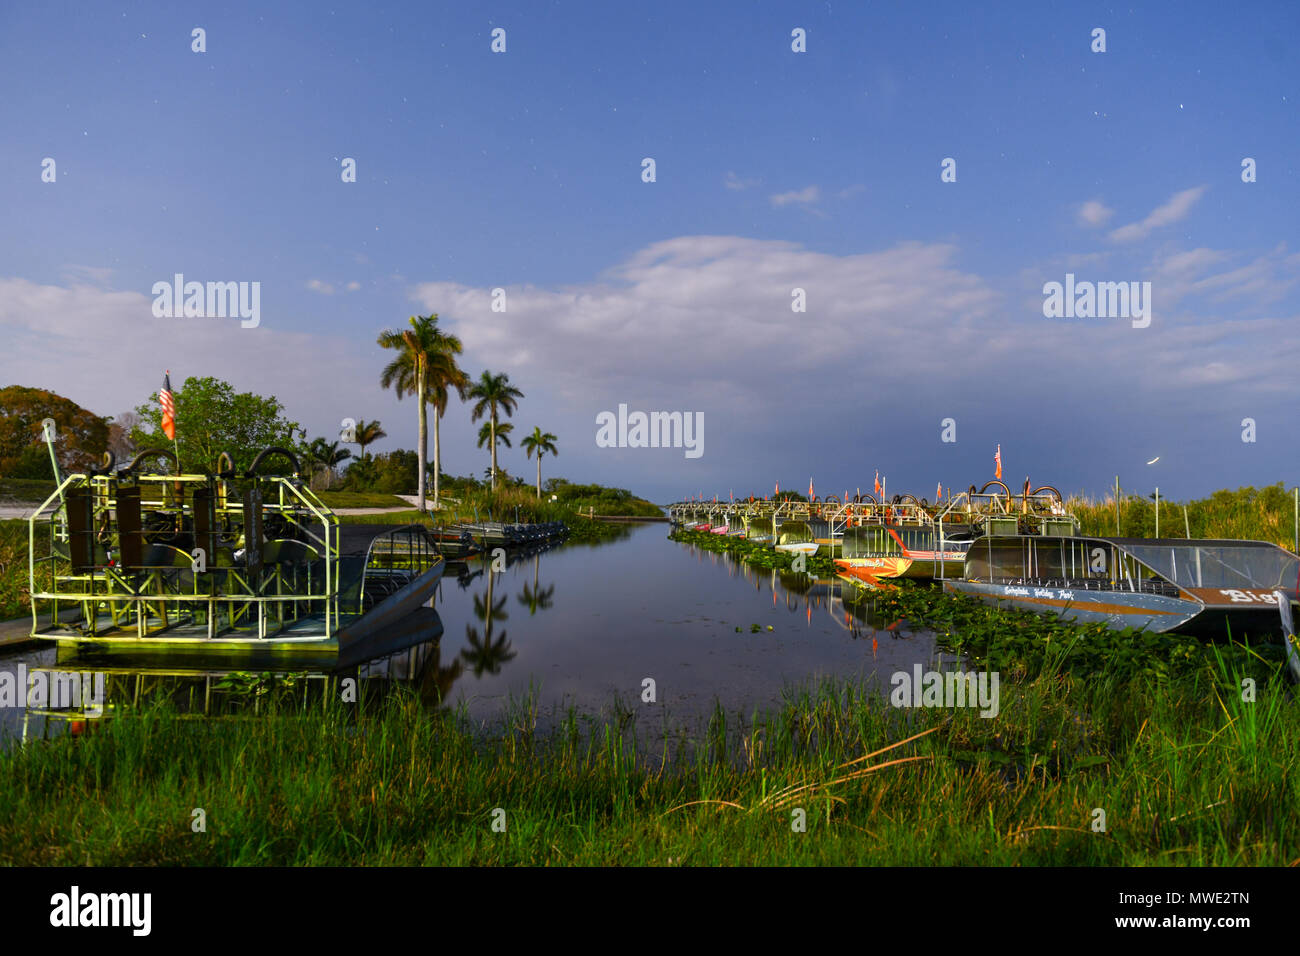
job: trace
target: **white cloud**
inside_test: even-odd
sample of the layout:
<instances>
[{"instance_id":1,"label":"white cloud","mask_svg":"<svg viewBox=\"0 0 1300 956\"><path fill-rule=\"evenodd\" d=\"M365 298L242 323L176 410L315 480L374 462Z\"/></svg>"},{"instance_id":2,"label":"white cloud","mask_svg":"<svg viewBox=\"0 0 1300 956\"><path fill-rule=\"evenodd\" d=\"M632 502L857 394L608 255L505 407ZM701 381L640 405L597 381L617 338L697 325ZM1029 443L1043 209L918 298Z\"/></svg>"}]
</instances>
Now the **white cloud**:
<instances>
[{"instance_id":1,"label":"white cloud","mask_svg":"<svg viewBox=\"0 0 1300 956\"><path fill-rule=\"evenodd\" d=\"M151 296L138 292L111 291L83 285L61 286L37 284L22 278L0 278L0 324L7 342L0 352L0 383L48 388L101 415L114 415L143 402L161 383L164 369L170 369L176 386L189 376L213 376L227 380L239 389L275 396L286 406L287 417L304 422L320 415L319 429L382 399L375 380L384 357L374 349L374 362L358 361L358 342L325 335L279 331L264 317L261 327L244 329L237 318L154 318ZM363 344L370 346L377 330L360 335Z\"/></svg>"},{"instance_id":2,"label":"white cloud","mask_svg":"<svg viewBox=\"0 0 1300 956\"><path fill-rule=\"evenodd\" d=\"M1182 220L1188 215L1192 208L1205 192L1207 186L1199 186L1178 192L1165 203L1154 210L1141 222L1129 224L1118 228L1110 233L1110 240L1122 242L1143 239L1156 229Z\"/></svg>"},{"instance_id":3,"label":"white cloud","mask_svg":"<svg viewBox=\"0 0 1300 956\"><path fill-rule=\"evenodd\" d=\"M741 191L752 187L759 184L760 180L750 178L742 179L733 171L728 171L724 179L724 184L728 190Z\"/></svg>"},{"instance_id":4,"label":"white cloud","mask_svg":"<svg viewBox=\"0 0 1300 956\"><path fill-rule=\"evenodd\" d=\"M306 287L311 290L326 295L333 295L336 290L333 284L317 279L313 278L306 283Z\"/></svg>"},{"instance_id":5,"label":"white cloud","mask_svg":"<svg viewBox=\"0 0 1300 956\"><path fill-rule=\"evenodd\" d=\"M1089 200L1081 205L1078 211L1078 217L1081 224L1092 227L1103 225L1113 215L1114 210L1106 206L1098 200Z\"/></svg>"},{"instance_id":6,"label":"white cloud","mask_svg":"<svg viewBox=\"0 0 1300 956\"><path fill-rule=\"evenodd\" d=\"M806 206L817 203L820 199L820 188L815 185L811 185L801 190L790 191L784 193L774 194L769 197L773 206L780 207L792 204L797 204Z\"/></svg>"}]
</instances>

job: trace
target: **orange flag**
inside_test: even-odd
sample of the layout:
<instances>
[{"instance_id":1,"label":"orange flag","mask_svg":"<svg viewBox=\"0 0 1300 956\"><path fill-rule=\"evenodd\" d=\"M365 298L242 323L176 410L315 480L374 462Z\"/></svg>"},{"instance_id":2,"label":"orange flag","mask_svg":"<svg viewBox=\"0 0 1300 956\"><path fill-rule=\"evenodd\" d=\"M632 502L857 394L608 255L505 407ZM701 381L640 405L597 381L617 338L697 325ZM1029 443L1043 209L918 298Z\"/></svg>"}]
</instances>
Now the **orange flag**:
<instances>
[{"instance_id":1,"label":"orange flag","mask_svg":"<svg viewBox=\"0 0 1300 956\"><path fill-rule=\"evenodd\" d=\"M995 478L999 480L1002 478L1002 460L999 443L994 459L995 463Z\"/></svg>"}]
</instances>

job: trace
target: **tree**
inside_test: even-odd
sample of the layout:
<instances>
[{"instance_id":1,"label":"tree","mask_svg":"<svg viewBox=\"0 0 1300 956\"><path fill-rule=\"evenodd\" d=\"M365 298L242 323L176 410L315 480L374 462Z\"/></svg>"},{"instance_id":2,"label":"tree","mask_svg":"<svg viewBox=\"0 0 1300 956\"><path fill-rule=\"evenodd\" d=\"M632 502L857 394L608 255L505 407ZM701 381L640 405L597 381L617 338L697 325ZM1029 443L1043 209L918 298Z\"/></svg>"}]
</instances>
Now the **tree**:
<instances>
[{"instance_id":1,"label":"tree","mask_svg":"<svg viewBox=\"0 0 1300 956\"><path fill-rule=\"evenodd\" d=\"M503 444L508 448L513 447L509 436L514 426L510 423L504 423L496 426L496 440L498 444ZM492 431L490 422L484 422L479 431L477 443L478 448L484 448L492 438Z\"/></svg>"},{"instance_id":2,"label":"tree","mask_svg":"<svg viewBox=\"0 0 1300 956\"><path fill-rule=\"evenodd\" d=\"M557 439L555 435L550 433L544 433L535 425L534 432L524 438L522 442L522 446L526 452L527 457L532 458L535 453L537 460L537 497L540 501L541 493L541 461L543 454L548 453L555 457L558 453L554 443Z\"/></svg>"},{"instance_id":3,"label":"tree","mask_svg":"<svg viewBox=\"0 0 1300 956\"><path fill-rule=\"evenodd\" d=\"M110 422L107 445L108 450L114 454L117 463L124 463L130 459L135 452L135 446L130 437L133 430L139 426L139 418L132 410L120 414Z\"/></svg>"},{"instance_id":4,"label":"tree","mask_svg":"<svg viewBox=\"0 0 1300 956\"><path fill-rule=\"evenodd\" d=\"M43 420L50 417L55 423L55 453L61 469L67 472L83 472L98 465L109 440L109 419L95 415L69 399L50 391L20 386L0 388L0 474L16 477L52 478L48 452L44 447Z\"/></svg>"},{"instance_id":5,"label":"tree","mask_svg":"<svg viewBox=\"0 0 1300 956\"><path fill-rule=\"evenodd\" d=\"M351 457L351 451L339 447L339 441L329 441L324 438L316 438L307 446L308 456L313 463L321 465L328 469L331 485L336 478L336 466Z\"/></svg>"},{"instance_id":6,"label":"tree","mask_svg":"<svg viewBox=\"0 0 1300 956\"><path fill-rule=\"evenodd\" d=\"M455 389L460 399L465 400L470 382L469 378L456 364L454 356L460 353L462 346L457 336L444 336L446 356L444 361L435 365L432 371L434 378L430 385L431 403L435 409L434 432L434 507L439 508L441 467L440 444L440 421L446 411L451 389Z\"/></svg>"},{"instance_id":7,"label":"tree","mask_svg":"<svg viewBox=\"0 0 1300 956\"><path fill-rule=\"evenodd\" d=\"M380 334L377 341L381 347L396 350L398 354L383 371L381 378L382 388L394 387L399 401L406 393L417 397L419 429L418 436L418 508L424 512L426 500L427 418L426 406L435 398L430 388L439 382L456 381L458 371L453 357L461 351L461 343L456 337L442 333L437 327L437 313L427 316L412 316L409 320L410 328L398 331L389 330ZM440 469L440 459L435 448L435 483Z\"/></svg>"},{"instance_id":8,"label":"tree","mask_svg":"<svg viewBox=\"0 0 1300 956\"><path fill-rule=\"evenodd\" d=\"M487 412L491 431L495 436L498 426L498 413L503 410L506 415L512 415L517 406L517 400L525 397L518 388L510 385L507 373L493 375L486 369L469 390L467 396L478 400L472 410L472 421L478 421ZM491 442L491 489L495 492L497 483L497 445L494 438Z\"/></svg>"},{"instance_id":9,"label":"tree","mask_svg":"<svg viewBox=\"0 0 1300 956\"><path fill-rule=\"evenodd\" d=\"M182 470L196 472L213 469L221 452L229 452L236 470L245 470L261 450L273 445L292 449L299 424L283 417L284 406L273 396L265 397L249 392L236 392L230 383L211 377L188 377L182 387L173 391L176 421L176 438ZM161 430L161 411L155 391L149 401L134 409L141 423L131 431L130 438L137 446L172 450L175 446Z\"/></svg>"},{"instance_id":10,"label":"tree","mask_svg":"<svg viewBox=\"0 0 1300 956\"><path fill-rule=\"evenodd\" d=\"M359 445L362 458L366 455L365 449L371 444L387 436L386 432L382 427L379 420L367 421L363 419L358 421L355 427L355 443Z\"/></svg>"}]
</instances>

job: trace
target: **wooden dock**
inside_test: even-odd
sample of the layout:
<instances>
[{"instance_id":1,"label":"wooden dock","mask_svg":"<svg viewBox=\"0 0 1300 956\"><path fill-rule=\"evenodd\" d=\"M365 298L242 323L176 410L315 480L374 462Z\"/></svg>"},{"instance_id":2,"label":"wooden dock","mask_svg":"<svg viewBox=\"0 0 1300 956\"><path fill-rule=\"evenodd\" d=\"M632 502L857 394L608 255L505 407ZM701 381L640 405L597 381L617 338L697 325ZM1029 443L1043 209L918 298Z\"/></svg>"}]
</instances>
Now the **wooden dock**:
<instances>
[{"instance_id":1,"label":"wooden dock","mask_svg":"<svg viewBox=\"0 0 1300 956\"><path fill-rule=\"evenodd\" d=\"M30 614L25 616L0 622L0 654L26 649L40 645L44 642L31 637L32 621Z\"/></svg>"}]
</instances>

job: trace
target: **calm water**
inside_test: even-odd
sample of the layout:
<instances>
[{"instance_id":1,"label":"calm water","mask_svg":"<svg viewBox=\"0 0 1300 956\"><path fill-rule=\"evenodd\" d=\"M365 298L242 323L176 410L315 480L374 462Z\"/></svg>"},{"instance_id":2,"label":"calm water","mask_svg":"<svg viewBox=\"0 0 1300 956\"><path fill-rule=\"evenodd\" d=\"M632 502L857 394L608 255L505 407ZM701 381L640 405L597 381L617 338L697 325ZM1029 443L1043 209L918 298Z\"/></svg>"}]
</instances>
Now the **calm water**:
<instances>
[{"instance_id":1,"label":"calm water","mask_svg":"<svg viewBox=\"0 0 1300 956\"><path fill-rule=\"evenodd\" d=\"M868 605L841 600L840 584L752 569L731 558L667 540L668 524L631 525L625 538L595 546L570 545L536 554L513 557L504 571L491 573L489 560L449 566L434 603L444 628L442 639L362 670L367 675L419 680L428 697L466 708L474 719L491 722L509 700L532 695L544 723L570 705L585 713L609 713L616 701L636 712L638 725L696 727L719 705L740 718L781 703L784 693L826 677L877 680L886 688L891 673L931 663L935 650L932 635L875 617ZM54 666L54 651L44 649L0 658L0 671L15 672L17 664ZM23 711L0 709L0 735L21 735ZM642 703L643 680L654 680L657 703Z\"/></svg>"}]
</instances>

